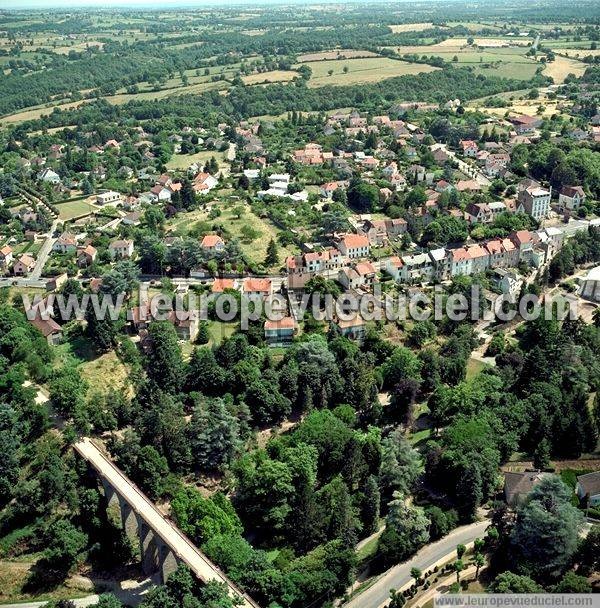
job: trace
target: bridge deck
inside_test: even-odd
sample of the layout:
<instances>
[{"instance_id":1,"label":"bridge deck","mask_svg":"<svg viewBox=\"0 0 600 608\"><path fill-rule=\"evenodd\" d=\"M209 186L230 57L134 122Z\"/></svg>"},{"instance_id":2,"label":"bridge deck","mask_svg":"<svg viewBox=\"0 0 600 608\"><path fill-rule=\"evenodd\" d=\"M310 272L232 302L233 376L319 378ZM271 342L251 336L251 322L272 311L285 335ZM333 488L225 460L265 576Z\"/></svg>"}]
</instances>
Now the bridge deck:
<instances>
[{"instance_id":1,"label":"bridge deck","mask_svg":"<svg viewBox=\"0 0 600 608\"><path fill-rule=\"evenodd\" d=\"M171 522L167 519L133 482L126 477L101 451L89 438L84 438L74 445L75 450L98 471L101 476L106 479L119 495L123 497L131 507L147 524L170 548L178 559L187 565L196 576L204 582L215 580L226 584L232 596L236 596L242 599L244 608L260 608L255 602L235 586L219 568L213 563Z\"/></svg>"}]
</instances>

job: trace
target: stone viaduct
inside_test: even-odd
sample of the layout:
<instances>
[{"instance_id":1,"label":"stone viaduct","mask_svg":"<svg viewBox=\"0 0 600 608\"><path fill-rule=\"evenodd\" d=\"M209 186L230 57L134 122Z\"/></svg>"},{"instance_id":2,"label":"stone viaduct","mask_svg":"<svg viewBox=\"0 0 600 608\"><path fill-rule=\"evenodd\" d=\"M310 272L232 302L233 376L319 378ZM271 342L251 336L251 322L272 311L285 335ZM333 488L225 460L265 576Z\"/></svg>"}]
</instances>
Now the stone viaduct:
<instances>
[{"instance_id":1,"label":"stone viaduct","mask_svg":"<svg viewBox=\"0 0 600 608\"><path fill-rule=\"evenodd\" d=\"M118 512L125 532L134 542L139 540L142 570L146 575L152 575L158 572L161 583L165 582L168 576L172 572L182 563L186 564L195 575L204 583L215 580L226 584L232 597L241 598L243 608L259 608L258 604L245 594L180 531L173 523L166 518L135 484L122 473L91 439L85 438L74 444L74 449L89 464L101 481L109 508Z\"/></svg>"}]
</instances>

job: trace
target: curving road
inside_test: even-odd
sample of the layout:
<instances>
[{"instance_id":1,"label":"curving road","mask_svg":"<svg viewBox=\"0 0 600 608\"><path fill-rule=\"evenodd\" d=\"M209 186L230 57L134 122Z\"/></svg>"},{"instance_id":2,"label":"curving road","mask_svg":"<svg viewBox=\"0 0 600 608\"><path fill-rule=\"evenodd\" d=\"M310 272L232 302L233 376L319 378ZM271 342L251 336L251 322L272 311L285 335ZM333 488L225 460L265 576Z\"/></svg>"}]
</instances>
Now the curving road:
<instances>
[{"instance_id":1,"label":"curving road","mask_svg":"<svg viewBox=\"0 0 600 608\"><path fill-rule=\"evenodd\" d=\"M399 589L413 581L409 571L415 567L425 571L440 563L451 559L455 554L456 545L461 544L468 545L476 539L484 536L486 528L490 525L489 519L458 528L445 537L424 547L409 560L390 569L371 586L344 604L344 608L379 608L385 605L389 599L390 589Z\"/></svg>"}]
</instances>

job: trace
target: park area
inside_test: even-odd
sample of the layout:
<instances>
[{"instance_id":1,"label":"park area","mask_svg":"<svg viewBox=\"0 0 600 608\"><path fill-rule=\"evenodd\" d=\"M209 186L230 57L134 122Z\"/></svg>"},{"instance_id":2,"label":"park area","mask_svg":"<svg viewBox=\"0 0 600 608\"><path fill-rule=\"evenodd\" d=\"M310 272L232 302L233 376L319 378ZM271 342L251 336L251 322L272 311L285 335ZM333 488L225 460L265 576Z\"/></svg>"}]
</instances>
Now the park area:
<instances>
[{"instance_id":1,"label":"park area","mask_svg":"<svg viewBox=\"0 0 600 608\"><path fill-rule=\"evenodd\" d=\"M266 257L268 244L271 239L277 240L279 230L270 220L256 216L247 205L240 203L233 205L231 203L225 206L220 205L221 215L213 220L209 219L207 210L197 210L187 213L182 213L169 222L168 230L180 236L190 235L195 237L204 231L205 227L211 227L216 223L223 227L225 233L223 237L225 241L235 238L239 241L242 252L248 261L255 264L263 264ZM278 246L280 266L285 257L294 253L293 247Z\"/></svg>"}]
</instances>

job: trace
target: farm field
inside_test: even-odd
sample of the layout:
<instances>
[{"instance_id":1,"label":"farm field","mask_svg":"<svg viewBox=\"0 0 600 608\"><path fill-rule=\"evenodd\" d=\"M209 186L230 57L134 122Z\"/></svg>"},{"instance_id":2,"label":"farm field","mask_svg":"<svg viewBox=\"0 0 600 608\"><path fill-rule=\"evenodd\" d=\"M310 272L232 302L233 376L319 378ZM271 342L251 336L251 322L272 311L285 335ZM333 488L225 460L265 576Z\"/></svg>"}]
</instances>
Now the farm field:
<instances>
[{"instance_id":1,"label":"farm field","mask_svg":"<svg viewBox=\"0 0 600 608\"><path fill-rule=\"evenodd\" d=\"M600 55L600 49L596 49L592 50L587 48L574 48L556 48L556 52L566 56L577 58L582 58L588 56L596 56Z\"/></svg>"},{"instance_id":2,"label":"farm field","mask_svg":"<svg viewBox=\"0 0 600 608\"><path fill-rule=\"evenodd\" d=\"M428 45L407 45L387 47L393 50L400 55L409 54L415 54L421 56L425 55L430 56L432 55L445 57L446 55L450 55L449 61L454 54L468 53L469 54L493 54L500 53L512 55L519 55L523 56L527 45L525 41L520 44L513 39L504 40L496 39L475 39L475 46L468 46L466 42L466 38L450 38L440 43ZM481 45L476 44L481 41Z\"/></svg>"},{"instance_id":3,"label":"farm field","mask_svg":"<svg viewBox=\"0 0 600 608\"><path fill-rule=\"evenodd\" d=\"M446 23L447 27L451 28L456 27L463 27L471 31L478 31L485 27L485 28L499 30L499 32L502 28L496 24L481 22L458 22L452 21Z\"/></svg>"},{"instance_id":4,"label":"farm field","mask_svg":"<svg viewBox=\"0 0 600 608\"><path fill-rule=\"evenodd\" d=\"M26 121L38 119L51 113L55 109L66 110L78 107L92 100L81 100L73 102L61 103L54 105L51 104L27 109L0 118L0 124L6 125L15 124Z\"/></svg>"},{"instance_id":5,"label":"farm field","mask_svg":"<svg viewBox=\"0 0 600 608\"><path fill-rule=\"evenodd\" d=\"M352 58L360 58L377 57L378 55L371 51L366 50L344 49L338 49L330 51L325 51L318 53L311 53L298 56L297 60L301 63L306 62L311 62L327 60L333 60L341 58L351 59Z\"/></svg>"},{"instance_id":6,"label":"farm field","mask_svg":"<svg viewBox=\"0 0 600 608\"><path fill-rule=\"evenodd\" d=\"M225 89L229 87L229 83L224 80L213 81L212 76L218 74L226 78L233 77L240 64L227 65L208 68L209 74L204 74L204 69L200 69L203 75L196 75L197 69L186 70L185 74L188 79L188 84L184 85L182 79L178 76L165 81L163 87L159 90L154 90L153 85L148 82L138 83L139 91L135 93L127 93L126 89L121 89L114 95L102 97L109 103L116 105L121 105L135 99L140 100L157 100L176 95L199 93L217 89ZM85 103L90 103L91 98L70 102L63 100L57 100L54 104L50 103L25 109L15 113L0 118L0 124L8 125L38 119L49 114L55 109L66 110L78 107ZM89 91L81 91L82 95L86 95Z\"/></svg>"},{"instance_id":7,"label":"farm field","mask_svg":"<svg viewBox=\"0 0 600 608\"><path fill-rule=\"evenodd\" d=\"M230 85L222 80L217 82L205 82L198 84L194 84L184 87L178 87L156 91L152 91L128 94L126 93L102 97L109 103L113 105L121 105L135 99L140 100L157 100L176 95L195 93L200 93L217 89L226 89ZM31 108L12 114L0 118L0 124L8 125L41 118L50 114L56 109L62 110L66 110L78 107L93 100L81 100L74 102L61 103L54 105L46 105L42 107Z\"/></svg>"},{"instance_id":8,"label":"farm field","mask_svg":"<svg viewBox=\"0 0 600 608\"><path fill-rule=\"evenodd\" d=\"M310 65L313 73L309 82L309 87L317 87L329 85L350 85L380 81L389 78L410 74L415 74L434 71L438 68L423 64L417 64L385 58L373 58L325 61L315 62ZM328 71L333 69L333 73L329 75ZM347 73L343 69L347 67Z\"/></svg>"},{"instance_id":9,"label":"farm field","mask_svg":"<svg viewBox=\"0 0 600 608\"><path fill-rule=\"evenodd\" d=\"M563 40L550 40L544 41L544 45L552 49L560 49L564 48L577 49L586 49L591 50L590 47L592 43L588 40L584 41L575 41L568 38Z\"/></svg>"},{"instance_id":10,"label":"farm field","mask_svg":"<svg viewBox=\"0 0 600 608\"><path fill-rule=\"evenodd\" d=\"M487 76L527 80L533 77L540 64L525 55L526 47L522 46L503 46L483 48L472 47L462 43L462 39L450 39L440 44L425 46L409 46L393 47L400 56L409 55L440 57L449 63L473 66L477 72Z\"/></svg>"},{"instance_id":11,"label":"farm field","mask_svg":"<svg viewBox=\"0 0 600 608\"><path fill-rule=\"evenodd\" d=\"M474 37L474 45L483 48L499 48L511 46L526 46L531 40L527 38L520 39L515 37L496 37L492 38L482 37ZM448 38L435 46L444 47L467 46L467 38Z\"/></svg>"},{"instance_id":12,"label":"farm field","mask_svg":"<svg viewBox=\"0 0 600 608\"><path fill-rule=\"evenodd\" d=\"M425 22L423 23L410 23L394 25L389 26L392 32L395 33L409 32L414 31L414 32L426 30L431 28L436 27L432 22Z\"/></svg>"},{"instance_id":13,"label":"farm field","mask_svg":"<svg viewBox=\"0 0 600 608\"><path fill-rule=\"evenodd\" d=\"M290 70L274 70L271 71L243 76L242 81L247 85L277 82L286 82L298 77L298 73Z\"/></svg>"},{"instance_id":14,"label":"farm field","mask_svg":"<svg viewBox=\"0 0 600 608\"><path fill-rule=\"evenodd\" d=\"M501 63L494 65L484 64L481 66L475 65L475 71L480 74L491 77L504 78L511 78L519 80L529 80L534 77L536 71L539 66L534 62L512 62L508 63Z\"/></svg>"},{"instance_id":15,"label":"farm field","mask_svg":"<svg viewBox=\"0 0 600 608\"><path fill-rule=\"evenodd\" d=\"M582 76L586 69L587 65L579 61L557 55L554 61L547 64L546 68L544 70L544 74L553 78L555 83L558 84L563 83L568 74L574 74L578 77Z\"/></svg>"},{"instance_id":16,"label":"farm field","mask_svg":"<svg viewBox=\"0 0 600 608\"><path fill-rule=\"evenodd\" d=\"M483 107L477 104L468 107L470 109L477 110L490 115L502 117L509 111L509 115L526 115L533 116L538 115L538 108L543 105L545 109L541 116L550 116L554 114L559 114L562 112L558 108L558 102L555 100L549 100L545 98L540 98L532 101L524 100L515 100L510 107L492 108Z\"/></svg>"}]
</instances>

